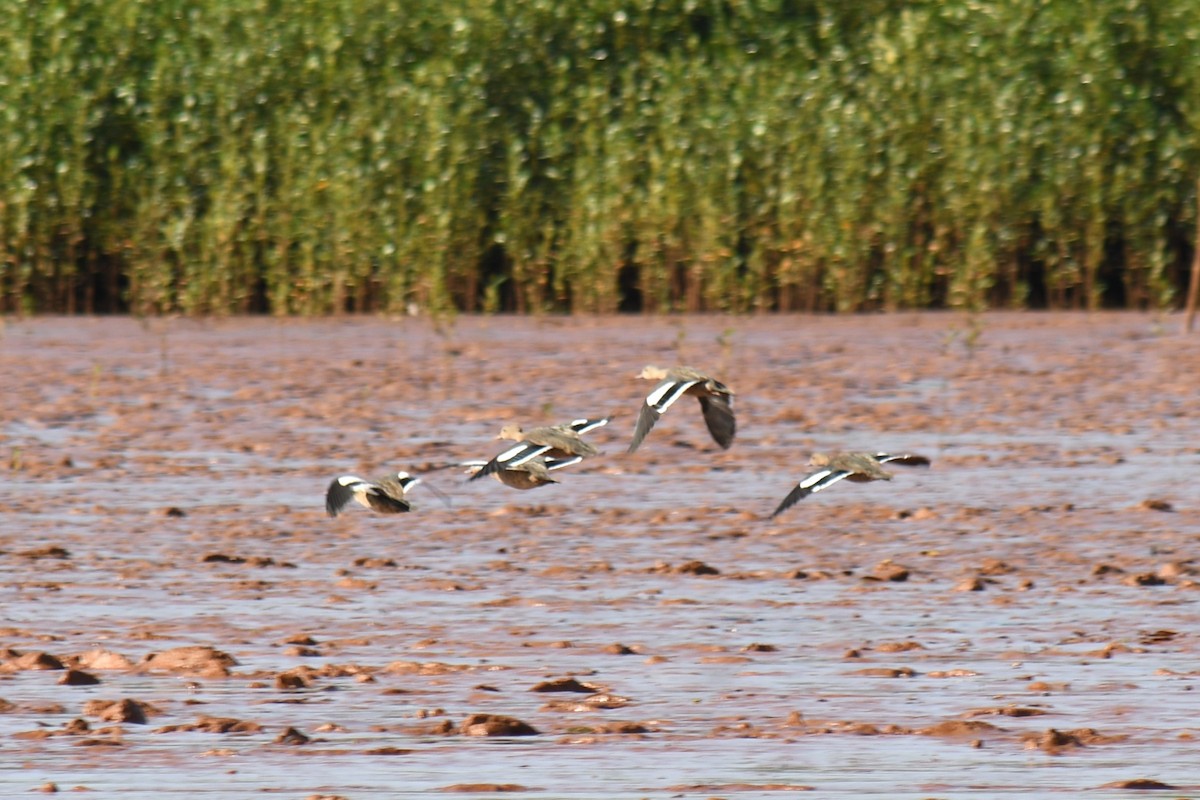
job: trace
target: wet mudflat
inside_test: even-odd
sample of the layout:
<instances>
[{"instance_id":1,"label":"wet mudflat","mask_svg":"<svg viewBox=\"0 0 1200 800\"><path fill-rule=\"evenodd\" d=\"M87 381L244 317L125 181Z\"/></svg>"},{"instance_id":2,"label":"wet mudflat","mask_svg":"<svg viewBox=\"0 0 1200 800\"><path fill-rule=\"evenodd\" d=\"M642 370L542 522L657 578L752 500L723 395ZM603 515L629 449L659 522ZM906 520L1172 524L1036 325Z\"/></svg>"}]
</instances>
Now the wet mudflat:
<instances>
[{"instance_id":1,"label":"wet mudflat","mask_svg":"<svg viewBox=\"0 0 1200 800\"><path fill-rule=\"evenodd\" d=\"M460 320L436 328L426 320L9 320L0 343L4 404L0 416L0 796L85 788L89 797L312 797L523 796L578 798L829 796L833 797L1200 796L1200 424L1200 344L1175 334L1176 321L1141 314L928 316ZM604 454L558 474L561 484L523 492L431 465L497 454L502 423L545 424L615 413L614 422L588 436ZM690 397L667 413L634 456L624 454L647 383L633 378L647 362L706 367L737 391L738 439L728 452L714 446ZM916 451L934 460L930 470L896 467L894 481L835 485L769 520L815 450ZM375 477L398 468L419 473L451 502L418 485L414 513L383 517L356 506L334 520L324 515L324 487L339 473Z\"/></svg>"}]
</instances>

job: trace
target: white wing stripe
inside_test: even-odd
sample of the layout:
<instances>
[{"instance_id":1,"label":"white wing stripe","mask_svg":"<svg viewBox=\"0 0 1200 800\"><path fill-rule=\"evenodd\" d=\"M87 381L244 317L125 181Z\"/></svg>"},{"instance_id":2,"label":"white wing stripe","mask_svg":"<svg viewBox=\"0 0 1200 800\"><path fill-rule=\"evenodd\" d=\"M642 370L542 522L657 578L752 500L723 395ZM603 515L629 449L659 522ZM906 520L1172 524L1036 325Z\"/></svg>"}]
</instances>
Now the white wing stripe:
<instances>
[{"instance_id":1,"label":"white wing stripe","mask_svg":"<svg viewBox=\"0 0 1200 800\"><path fill-rule=\"evenodd\" d=\"M803 489L808 489L820 483L833 473L833 470L821 470L808 476L800 482L799 486Z\"/></svg>"},{"instance_id":2,"label":"white wing stripe","mask_svg":"<svg viewBox=\"0 0 1200 800\"><path fill-rule=\"evenodd\" d=\"M584 418L574 420L566 426L573 430L578 434L582 435L605 425L609 422L611 418L606 417L595 420L591 420Z\"/></svg>"},{"instance_id":3,"label":"white wing stripe","mask_svg":"<svg viewBox=\"0 0 1200 800\"><path fill-rule=\"evenodd\" d=\"M543 454L552 448L549 446L539 446L525 443L502 454L495 459L502 467L519 466Z\"/></svg>"},{"instance_id":4,"label":"white wing stripe","mask_svg":"<svg viewBox=\"0 0 1200 800\"><path fill-rule=\"evenodd\" d=\"M666 411L672 405L690 388L700 382L695 379L690 381L667 381L659 385L647 398L646 403L655 408L660 414Z\"/></svg>"},{"instance_id":5,"label":"white wing stripe","mask_svg":"<svg viewBox=\"0 0 1200 800\"><path fill-rule=\"evenodd\" d=\"M584 458L581 456L572 456L574 457L559 459L545 459L545 465L548 470L555 470L569 466L581 462Z\"/></svg>"},{"instance_id":6,"label":"white wing stripe","mask_svg":"<svg viewBox=\"0 0 1200 800\"><path fill-rule=\"evenodd\" d=\"M530 444L522 442L496 456L494 460L501 463L504 463L516 457L529 449Z\"/></svg>"},{"instance_id":7,"label":"white wing stripe","mask_svg":"<svg viewBox=\"0 0 1200 800\"><path fill-rule=\"evenodd\" d=\"M845 471L831 472L825 470L825 476L823 481L818 481L816 486L812 486L811 491L814 493L847 477L853 473Z\"/></svg>"}]
</instances>

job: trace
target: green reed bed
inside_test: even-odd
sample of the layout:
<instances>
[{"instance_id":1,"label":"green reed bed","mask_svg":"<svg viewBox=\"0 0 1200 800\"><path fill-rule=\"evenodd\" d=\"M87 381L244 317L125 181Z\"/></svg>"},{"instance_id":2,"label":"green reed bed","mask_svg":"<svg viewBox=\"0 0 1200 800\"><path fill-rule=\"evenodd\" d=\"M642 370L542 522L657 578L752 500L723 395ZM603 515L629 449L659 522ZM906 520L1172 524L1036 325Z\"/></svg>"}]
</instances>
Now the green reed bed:
<instances>
[{"instance_id":1,"label":"green reed bed","mask_svg":"<svg viewBox=\"0 0 1200 800\"><path fill-rule=\"evenodd\" d=\"M1087 5L1043 2L723 2L428 0L0 1L0 310L319 314L343 311L848 310L943 307L1161 307L1174 303L1192 247L1200 117L1200 17L1186 0L1101 0Z\"/></svg>"}]
</instances>

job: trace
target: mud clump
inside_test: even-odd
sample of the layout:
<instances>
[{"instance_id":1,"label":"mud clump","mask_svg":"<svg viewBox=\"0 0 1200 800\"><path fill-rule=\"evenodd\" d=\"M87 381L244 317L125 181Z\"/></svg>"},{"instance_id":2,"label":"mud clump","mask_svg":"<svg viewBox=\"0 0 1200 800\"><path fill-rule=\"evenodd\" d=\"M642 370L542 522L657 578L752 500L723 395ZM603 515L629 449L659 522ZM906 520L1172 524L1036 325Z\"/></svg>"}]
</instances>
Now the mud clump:
<instances>
[{"instance_id":1,"label":"mud clump","mask_svg":"<svg viewBox=\"0 0 1200 800\"><path fill-rule=\"evenodd\" d=\"M976 720L946 720L927 727L919 729L917 733L928 736L937 737L976 737L982 735L999 733L1002 729L990 723Z\"/></svg>"},{"instance_id":2,"label":"mud clump","mask_svg":"<svg viewBox=\"0 0 1200 800\"><path fill-rule=\"evenodd\" d=\"M70 552L64 547L54 545L18 552L17 555L30 560L49 559L61 559L63 560L71 558Z\"/></svg>"},{"instance_id":3,"label":"mud clump","mask_svg":"<svg viewBox=\"0 0 1200 800\"><path fill-rule=\"evenodd\" d=\"M1162 586L1167 584L1168 582L1165 578L1156 573L1140 573L1128 576L1120 581L1124 584L1130 586Z\"/></svg>"},{"instance_id":4,"label":"mud clump","mask_svg":"<svg viewBox=\"0 0 1200 800\"><path fill-rule=\"evenodd\" d=\"M262 731L262 725L256 722L231 718L200 716L195 723L188 723L169 725L155 729L154 733L191 732L202 732L218 734L252 734Z\"/></svg>"},{"instance_id":5,"label":"mud clump","mask_svg":"<svg viewBox=\"0 0 1200 800\"><path fill-rule=\"evenodd\" d=\"M721 575L720 570L700 560L690 560L677 565L673 565L666 562L658 562L647 571L654 574L664 574L710 576Z\"/></svg>"},{"instance_id":6,"label":"mud clump","mask_svg":"<svg viewBox=\"0 0 1200 800\"><path fill-rule=\"evenodd\" d=\"M541 706L542 710L564 712L583 712L604 709L612 709L624 707L630 702L628 698L606 693L599 693L577 700L554 699Z\"/></svg>"},{"instance_id":7,"label":"mud clump","mask_svg":"<svg viewBox=\"0 0 1200 800\"><path fill-rule=\"evenodd\" d=\"M272 557L254 556L246 557L221 553L210 553L201 559L202 563L220 563L238 565L244 564L250 566L263 568L277 565L275 561Z\"/></svg>"},{"instance_id":8,"label":"mud clump","mask_svg":"<svg viewBox=\"0 0 1200 800\"><path fill-rule=\"evenodd\" d=\"M1008 706L978 709L968 712L968 716L987 716L991 715L1006 716L1016 718L1038 716L1047 714L1048 712L1042 709L1032 707L1009 705Z\"/></svg>"},{"instance_id":9,"label":"mud clump","mask_svg":"<svg viewBox=\"0 0 1200 800\"><path fill-rule=\"evenodd\" d=\"M1135 790L1146 790L1150 791L1159 790L1176 790L1180 787L1156 780L1145 778L1134 779L1117 781L1104 784L1097 788L1106 789Z\"/></svg>"},{"instance_id":10,"label":"mud clump","mask_svg":"<svg viewBox=\"0 0 1200 800\"><path fill-rule=\"evenodd\" d=\"M638 735L652 732L652 728L642 723L623 721L614 721L591 726L574 726L568 730L568 734L595 734L618 735Z\"/></svg>"},{"instance_id":11,"label":"mud clump","mask_svg":"<svg viewBox=\"0 0 1200 800\"><path fill-rule=\"evenodd\" d=\"M481 713L476 713L467 717L459 727L459 732L466 736L505 737L510 736L528 736L539 735L539 731L529 724L512 717L506 716Z\"/></svg>"},{"instance_id":12,"label":"mud clump","mask_svg":"<svg viewBox=\"0 0 1200 800\"><path fill-rule=\"evenodd\" d=\"M151 670L159 670L203 677L229 677L231 668L239 663L229 654L208 646L183 646L147 656L142 663L143 668Z\"/></svg>"},{"instance_id":13,"label":"mud clump","mask_svg":"<svg viewBox=\"0 0 1200 800\"><path fill-rule=\"evenodd\" d=\"M6 660L4 667L7 671L29 671L52 670L63 670L67 667L62 660L56 656L43 652L28 652Z\"/></svg>"},{"instance_id":14,"label":"mud clump","mask_svg":"<svg viewBox=\"0 0 1200 800\"><path fill-rule=\"evenodd\" d=\"M876 652L886 653L905 652L927 649L923 645L914 641L908 640L906 641L881 643L873 648Z\"/></svg>"},{"instance_id":15,"label":"mud clump","mask_svg":"<svg viewBox=\"0 0 1200 800\"><path fill-rule=\"evenodd\" d=\"M1056 729L1048 729L1040 734L1034 733L1026 734L1021 737L1026 749L1038 749L1051 754L1059 754L1073 749L1082 748L1090 745L1107 744L1123 741L1128 737L1120 735L1113 736L1101 734L1093 729L1088 728L1069 731L1060 731Z\"/></svg>"},{"instance_id":16,"label":"mud clump","mask_svg":"<svg viewBox=\"0 0 1200 800\"><path fill-rule=\"evenodd\" d=\"M280 690L292 690L305 689L312 685L312 680L307 674L297 671L279 673L275 678L274 687Z\"/></svg>"},{"instance_id":17,"label":"mud clump","mask_svg":"<svg viewBox=\"0 0 1200 800\"><path fill-rule=\"evenodd\" d=\"M79 670L72 669L68 669L57 682L59 684L73 686L82 686L97 685L101 683L99 679L90 673Z\"/></svg>"},{"instance_id":18,"label":"mud clump","mask_svg":"<svg viewBox=\"0 0 1200 800\"><path fill-rule=\"evenodd\" d=\"M73 660L76 667L91 670L103 671L110 670L128 670L134 668L134 663L126 656L110 651L98 649L85 652L76 656Z\"/></svg>"},{"instance_id":19,"label":"mud clump","mask_svg":"<svg viewBox=\"0 0 1200 800\"><path fill-rule=\"evenodd\" d=\"M295 746L308 744L312 740L308 736L295 728L288 726L274 739L274 743L279 744Z\"/></svg>"},{"instance_id":20,"label":"mud clump","mask_svg":"<svg viewBox=\"0 0 1200 800\"><path fill-rule=\"evenodd\" d=\"M1007 562L993 557L989 557L984 560L978 570L980 575L991 576L998 576L1012 574L1018 570L1013 566Z\"/></svg>"},{"instance_id":21,"label":"mud clump","mask_svg":"<svg viewBox=\"0 0 1200 800\"><path fill-rule=\"evenodd\" d=\"M84 716L95 716L104 721L113 722L123 722L133 724L146 724L148 716L157 713L158 709L149 704L127 698L118 701L92 700L84 704L83 711Z\"/></svg>"},{"instance_id":22,"label":"mud clump","mask_svg":"<svg viewBox=\"0 0 1200 800\"><path fill-rule=\"evenodd\" d=\"M884 667L870 667L852 671L847 674L866 677L899 678L909 678L917 676L917 672L911 668L907 667L892 668Z\"/></svg>"},{"instance_id":23,"label":"mud clump","mask_svg":"<svg viewBox=\"0 0 1200 800\"><path fill-rule=\"evenodd\" d=\"M532 692L569 692L590 694L597 692L599 687L578 681L574 676L539 682L528 690Z\"/></svg>"},{"instance_id":24,"label":"mud clump","mask_svg":"<svg viewBox=\"0 0 1200 800\"><path fill-rule=\"evenodd\" d=\"M877 565L873 568L871 573L863 578L863 580L885 582L907 582L911 574L910 569L890 561L885 561Z\"/></svg>"}]
</instances>

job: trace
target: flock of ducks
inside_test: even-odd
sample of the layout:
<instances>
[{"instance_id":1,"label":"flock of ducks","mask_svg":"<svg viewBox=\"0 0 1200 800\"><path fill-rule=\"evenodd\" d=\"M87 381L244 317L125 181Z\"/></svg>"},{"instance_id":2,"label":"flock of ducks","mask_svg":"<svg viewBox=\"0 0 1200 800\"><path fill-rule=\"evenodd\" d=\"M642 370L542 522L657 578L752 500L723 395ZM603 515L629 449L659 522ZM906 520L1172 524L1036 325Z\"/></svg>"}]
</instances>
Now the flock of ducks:
<instances>
[{"instance_id":1,"label":"flock of ducks","mask_svg":"<svg viewBox=\"0 0 1200 800\"><path fill-rule=\"evenodd\" d=\"M472 481L490 475L511 488L526 490L557 482L551 473L598 454L598 450L581 436L610 423L611 417L577 420L561 425L538 427L527 431L514 424L505 425L496 438L517 443L488 460L474 460L445 465L465 468ZM705 423L714 441L723 449L731 447L737 428L732 406L734 394L724 383L691 367L661 368L647 365L638 377L659 382L642 403L628 453L634 453L664 413L681 398L690 394L698 400ZM802 499L844 479L856 482L890 480L894 476L881 466L887 462L908 466L929 466L931 460L921 455L855 452L827 454L817 452L808 463L816 468L800 481L779 504L771 515L772 519ZM347 474L332 480L326 493L326 511L334 518L353 501L380 513L405 513L413 508L406 495L422 480L402 471L371 481Z\"/></svg>"}]
</instances>

